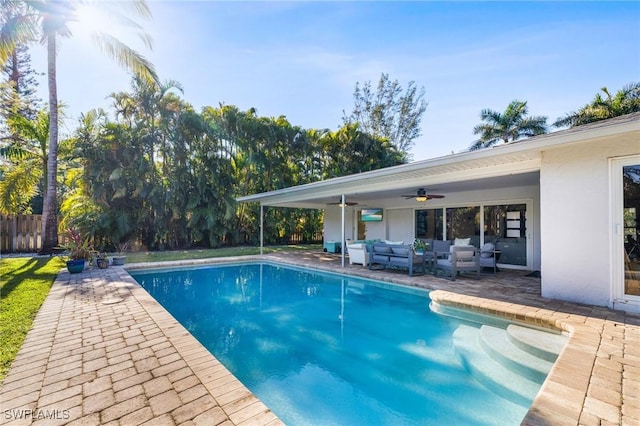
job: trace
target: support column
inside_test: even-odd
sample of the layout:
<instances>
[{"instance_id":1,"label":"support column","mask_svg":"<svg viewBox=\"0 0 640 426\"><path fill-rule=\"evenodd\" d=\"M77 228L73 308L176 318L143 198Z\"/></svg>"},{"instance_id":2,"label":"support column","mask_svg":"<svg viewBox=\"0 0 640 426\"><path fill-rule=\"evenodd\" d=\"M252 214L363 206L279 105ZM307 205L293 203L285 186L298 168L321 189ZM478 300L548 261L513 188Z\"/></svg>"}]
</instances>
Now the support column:
<instances>
[{"instance_id":1,"label":"support column","mask_svg":"<svg viewBox=\"0 0 640 426\"><path fill-rule=\"evenodd\" d=\"M345 209L346 205L345 201L345 196L343 193L341 196L341 238L340 242L341 246L341 266L344 267L345 265L345 252L346 248L344 239L345 231Z\"/></svg>"},{"instance_id":2,"label":"support column","mask_svg":"<svg viewBox=\"0 0 640 426\"><path fill-rule=\"evenodd\" d=\"M263 253L264 235L264 206L261 202L260 207L260 254L262 257Z\"/></svg>"}]
</instances>

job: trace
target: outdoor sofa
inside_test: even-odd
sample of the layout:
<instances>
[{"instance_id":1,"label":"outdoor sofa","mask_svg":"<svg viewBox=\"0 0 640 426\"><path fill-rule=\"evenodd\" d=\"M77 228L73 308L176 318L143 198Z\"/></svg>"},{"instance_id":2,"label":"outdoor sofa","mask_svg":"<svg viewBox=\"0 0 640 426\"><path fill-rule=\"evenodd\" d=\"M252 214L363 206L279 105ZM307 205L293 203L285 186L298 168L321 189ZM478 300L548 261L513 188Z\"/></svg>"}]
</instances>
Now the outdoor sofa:
<instances>
[{"instance_id":1,"label":"outdoor sofa","mask_svg":"<svg viewBox=\"0 0 640 426\"><path fill-rule=\"evenodd\" d=\"M364 266L368 266L369 262L369 258L370 246L375 243L400 244L404 243L401 241L397 242L385 240L375 239L370 240L346 240L346 245L347 249L346 253L348 254L350 264L360 264Z\"/></svg>"},{"instance_id":2,"label":"outdoor sofa","mask_svg":"<svg viewBox=\"0 0 640 426\"><path fill-rule=\"evenodd\" d=\"M381 266L384 268L400 268L407 269L409 276L413 276L416 269L419 268L422 272L426 272L425 270L424 255L417 255L414 250L412 245L378 243L374 243L368 247L370 248L369 269L374 269L375 265Z\"/></svg>"}]
</instances>

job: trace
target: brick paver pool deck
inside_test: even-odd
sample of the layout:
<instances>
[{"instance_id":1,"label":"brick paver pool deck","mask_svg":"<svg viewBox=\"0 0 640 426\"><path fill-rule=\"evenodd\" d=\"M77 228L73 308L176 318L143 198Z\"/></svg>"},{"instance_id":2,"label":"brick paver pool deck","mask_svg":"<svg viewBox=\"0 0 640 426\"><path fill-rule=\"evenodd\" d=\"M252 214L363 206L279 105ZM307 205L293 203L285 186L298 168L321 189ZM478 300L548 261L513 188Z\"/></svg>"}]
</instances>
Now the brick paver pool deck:
<instances>
[{"instance_id":1,"label":"brick paver pool deck","mask_svg":"<svg viewBox=\"0 0 640 426\"><path fill-rule=\"evenodd\" d=\"M0 389L1 424L148 425L200 424L205 425L275 425L283 423L223 366L163 308L119 266L102 270L93 270L74 275L61 272L37 316L33 326ZM540 278L525 277L525 272L504 271L497 274L451 281L431 276L408 277L405 272L370 271L358 265L341 267L339 255L310 252L287 252L264 256L268 259L432 289L431 297L438 302L568 332L571 337L522 423L528 425L640 425L640 316L596 307L540 298ZM192 263L218 262L223 260L211 259Z\"/></svg>"}]
</instances>

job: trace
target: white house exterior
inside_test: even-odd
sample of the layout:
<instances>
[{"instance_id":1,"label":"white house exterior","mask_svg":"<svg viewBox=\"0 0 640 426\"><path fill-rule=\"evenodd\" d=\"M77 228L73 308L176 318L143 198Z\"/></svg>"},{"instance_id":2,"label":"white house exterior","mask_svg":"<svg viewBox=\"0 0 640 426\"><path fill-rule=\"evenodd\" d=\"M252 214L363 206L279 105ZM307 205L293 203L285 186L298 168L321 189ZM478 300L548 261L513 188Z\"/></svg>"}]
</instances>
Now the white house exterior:
<instances>
[{"instance_id":1,"label":"white house exterior","mask_svg":"<svg viewBox=\"0 0 640 426\"><path fill-rule=\"evenodd\" d=\"M640 113L621 117L483 150L462 153L240 198L240 202L260 202L262 206L303 207L325 209L325 240L374 239L402 240L408 243L425 231L444 239L475 235L476 245L501 235L506 255L501 259L503 267L540 271L543 297L640 312L640 289L637 284L639 264L625 252L625 237L630 234L637 239L640 214L640 197L623 190L623 174L640 172ZM384 218L379 222L359 223L361 209L382 208ZM419 188L425 188L428 193L445 195L443 199L432 199L423 203L402 196L416 193ZM341 207L334 203L343 198L358 205ZM636 189L640 188L640 174Z\"/></svg>"}]
</instances>

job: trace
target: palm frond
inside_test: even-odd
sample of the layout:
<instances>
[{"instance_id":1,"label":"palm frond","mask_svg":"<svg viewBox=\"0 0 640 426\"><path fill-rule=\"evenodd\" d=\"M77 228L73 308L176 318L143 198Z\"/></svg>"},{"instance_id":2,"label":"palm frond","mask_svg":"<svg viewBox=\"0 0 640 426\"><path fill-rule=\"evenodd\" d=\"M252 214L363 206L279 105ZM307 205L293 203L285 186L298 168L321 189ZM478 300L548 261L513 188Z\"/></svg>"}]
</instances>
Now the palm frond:
<instances>
[{"instance_id":1,"label":"palm frond","mask_svg":"<svg viewBox=\"0 0 640 426\"><path fill-rule=\"evenodd\" d=\"M481 140L475 140L469 147L469 151L474 151L482 149L487 147L485 143Z\"/></svg>"},{"instance_id":2,"label":"palm frond","mask_svg":"<svg viewBox=\"0 0 640 426\"><path fill-rule=\"evenodd\" d=\"M38 184L42 177L42 168L38 167L34 167L33 163L28 161L23 161L6 170L0 183L0 211L12 214L26 214L30 213L29 203L32 198L38 194Z\"/></svg>"},{"instance_id":3,"label":"palm frond","mask_svg":"<svg viewBox=\"0 0 640 426\"><path fill-rule=\"evenodd\" d=\"M115 37L109 34L103 33L94 33L92 36L94 41L101 50L120 65L130 70L135 74L148 81L152 81L159 85L161 85L153 64L138 52L131 48Z\"/></svg>"},{"instance_id":4,"label":"palm frond","mask_svg":"<svg viewBox=\"0 0 640 426\"><path fill-rule=\"evenodd\" d=\"M0 67L4 66L16 47L17 45L30 43L38 39L37 27L34 23L35 19L33 15L20 15L6 18L0 29Z\"/></svg>"}]
</instances>

